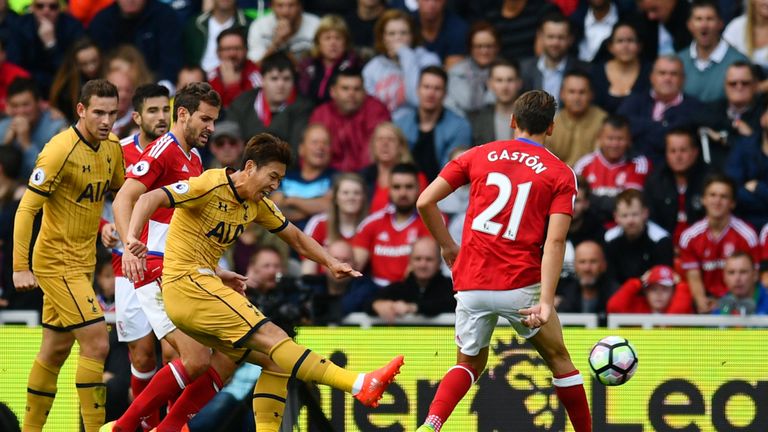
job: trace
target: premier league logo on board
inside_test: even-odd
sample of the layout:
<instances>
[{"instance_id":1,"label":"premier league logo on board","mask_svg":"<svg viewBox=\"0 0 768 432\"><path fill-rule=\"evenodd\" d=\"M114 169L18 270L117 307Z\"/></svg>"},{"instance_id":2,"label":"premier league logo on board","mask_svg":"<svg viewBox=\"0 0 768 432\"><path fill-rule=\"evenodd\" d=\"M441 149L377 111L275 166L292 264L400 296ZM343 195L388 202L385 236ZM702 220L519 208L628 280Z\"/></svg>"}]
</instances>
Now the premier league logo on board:
<instances>
[{"instance_id":1,"label":"premier league logo on board","mask_svg":"<svg viewBox=\"0 0 768 432\"><path fill-rule=\"evenodd\" d=\"M559 403L548 367L531 345L525 341L520 341L514 335L509 345L499 340L493 349L499 360L496 366L481 376L477 383L479 388L472 402L471 410L477 413L478 422L477 431L552 432L565 430L565 410ZM517 412L520 415L510 415Z\"/></svg>"}]
</instances>

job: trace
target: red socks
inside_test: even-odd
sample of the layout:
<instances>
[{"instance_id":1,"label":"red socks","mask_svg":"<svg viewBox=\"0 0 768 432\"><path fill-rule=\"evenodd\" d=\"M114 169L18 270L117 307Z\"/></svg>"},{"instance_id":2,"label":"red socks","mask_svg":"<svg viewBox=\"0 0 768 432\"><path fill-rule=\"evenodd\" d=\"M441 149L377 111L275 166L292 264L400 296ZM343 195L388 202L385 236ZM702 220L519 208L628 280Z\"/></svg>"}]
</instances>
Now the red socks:
<instances>
[{"instance_id":1,"label":"red socks","mask_svg":"<svg viewBox=\"0 0 768 432\"><path fill-rule=\"evenodd\" d=\"M222 381L218 373L210 366L206 373L194 380L183 392L173 405L168 414L157 427L157 432L178 432L185 425L189 418L201 410L223 387Z\"/></svg>"},{"instance_id":2,"label":"red socks","mask_svg":"<svg viewBox=\"0 0 768 432\"><path fill-rule=\"evenodd\" d=\"M115 424L112 432L134 432L143 418L150 416L172 397L178 394L189 384L190 380L188 375L182 363L181 359L176 359L159 370L154 376L138 397L134 400L126 411Z\"/></svg>"},{"instance_id":3,"label":"red socks","mask_svg":"<svg viewBox=\"0 0 768 432\"><path fill-rule=\"evenodd\" d=\"M566 374L554 377L553 382L558 398L565 408L568 414L570 420L574 428L575 432L592 432L592 427L591 416L587 399L583 385L583 379L578 370L575 370Z\"/></svg>"},{"instance_id":4,"label":"red socks","mask_svg":"<svg viewBox=\"0 0 768 432\"><path fill-rule=\"evenodd\" d=\"M439 432L443 424L448 418L456 406L469 390L478 377L477 373L472 366L466 363L461 363L449 369L439 386L436 394L430 406L429 413L425 423L430 425L434 428L436 432Z\"/></svg>"},{"instance_id":5,"label":"red socks","mask_svg":"<svg viewBox=\"0 0 768 432\"><path fill-rule=\"evenodd\" d=\"M147 372L140 372L131 364L131 373L130 386L135 400L137 398L150 382L155 373L154 369ZM157 426L160 421L159 411L155 411L145 418L142 418L142 427L146 432Z\"/></svg>"}]
</instances>

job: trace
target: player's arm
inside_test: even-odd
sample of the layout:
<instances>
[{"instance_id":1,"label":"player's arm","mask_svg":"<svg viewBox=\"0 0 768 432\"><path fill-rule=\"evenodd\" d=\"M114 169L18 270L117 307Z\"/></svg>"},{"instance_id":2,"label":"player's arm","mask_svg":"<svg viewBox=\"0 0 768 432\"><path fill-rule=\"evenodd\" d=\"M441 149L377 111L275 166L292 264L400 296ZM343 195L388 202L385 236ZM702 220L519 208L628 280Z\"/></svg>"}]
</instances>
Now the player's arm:
<instances>
[{"instance_id":1,"label":"player's arm","mask_svg":"<svg viewBox=\"0 0 768 432\"><path fill-rule=\"evenodd\" d=\"M277 233L279 237L293 248L301 255L328 268L336 279L348 277L359 277L363 275L354 269L347 263L343 263L330 256L324 248L311 237L304 233L291 223L287 223L286 227Z\"/></svg>"},{"instance_id":2,"label":"player's arm","mask_svg":"<svg viewBox=\"0 0 768 432\"><path fill-rule=\"evenodd\" d=\"M133 207L125 238L125 251L130 251L130 256L137 259L128 259L128 254L124 252L123 257L123 272L128 279L132 281L137 281L142 280L146 264L145 258L148 251L147 246L139 240L143 228L148 222L152 214L161 207L166 208L171 207L171 202L170 198L164 189L156 189L147 193L141 195Z\"/></svg>"},{"instance_id":3,"label":"player's arm","mask_svg":"<svg viewBox=\"0 0 768 432\"><path fill-rule=\"evenodd\" d=\"M17 291L24 291L31 290L37 287L37 281L30 268L29 261L30 246L32 241L33 225L35 217L47 200L47 196L42 195L36 192L31 189L27 189L22 197L15 216L14 223L13 271L13 279L14 285Z\"/></svg>"},{"instance_id":4,"label":"player's arm","mask_svg":"<svg viewBox=\"0 0 768 432\"><path fill-rule=\"evenodd\" d=\"M549 218L546 240L544 244L541 268L541 292L539 304L533 307L520 310L520 314L527 315L523 322L526 326L533 328L541 327L548 321L554 309L554 299L557 285L561 272L565 249L567 233L570 225L571 215L553 212Z\"/></svg>"},{"instance_id":5,"label":"player's arm","mask_svg":"<svg viewBox=\"0 0 768 432\"><path fill-rule=\"evenodd\" d=\"M120 237L123 239L128 239L129 223L134 207L140 197L147 191L147 187L140 181L129 177L124 183L115 197L113 204L113 209L116 228Z\"/></svg>"},{"instance_id":6,"label":"player's arm","mask_svg":"<svg viewBox=\"0 0 768 432\"><path fill-rule=\"evenodd\" d=\"M438 176L421 194L417 201L417 208L424 223L441 248L443 257L449 268L452 267L459 250L459 246L451 236L446 225L445 220L436 204L454 191L453 187L442 177Z\"/></svg>"}]
</instances>

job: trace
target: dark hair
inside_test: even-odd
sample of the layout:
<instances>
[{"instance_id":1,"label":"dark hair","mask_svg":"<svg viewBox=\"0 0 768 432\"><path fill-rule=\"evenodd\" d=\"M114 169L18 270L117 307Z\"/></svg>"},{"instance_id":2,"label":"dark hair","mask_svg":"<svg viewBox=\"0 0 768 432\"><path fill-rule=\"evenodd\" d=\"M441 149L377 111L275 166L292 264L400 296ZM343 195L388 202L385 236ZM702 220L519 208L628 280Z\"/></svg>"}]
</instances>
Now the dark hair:
<instances>
[{"instance_id":1,"label":"dark hair","mask_svg":"<svg viewBox=\"0 0 768 432\"><path fill-rule=\"evenodd\" d=\"M553 96L542 90L534 90L526 92L522 95L514 102L512 111L515 118L518 130L523 131L533 134L540 134L545 132L553 122L554 116L557 109L557 103Z\"/></svg>"},{"instance_id":2,"label":"dark hair","mask_svg":"<svg viewBox=\"0 0 768 432\"><path fill-rule=\"evenodd\" d=\"M694 9L701 8L710 8L715 11L715 14L719 17L717 18L722 20L721 12L717 1L713 0L692 0L690 7L690 12L688 18L690 19L693 15Z\"/></svg>"},{"instance_id":3,"label":"dark hair","mask_svg":"<svg viewBox=\"0 0 768 432\"><path fill-rule=\"evenodd\" d=\"M14 179L18 179L21 171L22 163L22 153L16 146L0 146L0 168L6 177Z\"/></svg>"},{"instance_id":4,"label":"dark hair","mask_svg":"<svg viewBox=\"0 0 768 432\"><path fill-rule=\"evenodd\" d=\"M196 64L188 64L184 66L179 70L179 74L177 74L177 82L178 80L178 75L185 71L195 71L200 73L203 77L203 81L205 80L207 75L204 69L200 66Z\"/></svg>"},{"instance_id":5,"label":"dark hair","mask_svg":"<svg viewBox=\"0 0 768 432\"><path fill-rule=\"evenodd\" d=\"M6 47L6 43L4 39L2 38L0 38L0 51L5 51Z\"/></svg>"},{"instance_id":6,"label":"dark hair","mask_svg":"<svg viewBox=\"0 0 768 432\"><path fill-rule=\"evenodd\" d=\"M734 200L736 199L736 194L737 188L736 184L732 178L724 174L720 173L713 173L706 177L704 181L703 186L701 190L705 192L712 184L718 183L725 184L730 189L731 195L731 199Z\"/></svg>"},{"instance_id":7,"label":"dark hair","mask_svg":"<svg viewBox=\"0 0 768 432\"><path fill-rule=\"evenodd\" d=\"M190 115L194 114L199 108L200 103L204 102L212 106L217 107L221 107L221 97L208 83L202 82L196 82L188 85L182 89L175 95L173 115L173 122L177 121L179 108L184 108L188 111Z\"/></svg>"},{"instance_id":8,"label":"dark hair","mask_svg":"<svg viewBox=\"0 0 768 432\"><path fill-rule=\"evenodd\" d=\"M629 129L630 125L628 120L626 117L619 115L609 115L602 121L601 129L607 126L609 126L615 129Z\"/></svg>"},{"instance_id":9,"label":"dark hair","mask_svg":"<svg viewBox=\"0 0 768 432\"><path fill-rule=\"evenodd\" d=\"M38 89L34 80L30 78L16 77L10 84L7 89L6 98L7 100L14 96L27 92L31 92L35 100L38 101L40 100L40 93Z\"/></svg>"},{"instance_id":10,"label":"dark hair","mask_svg":"<svg viewBox=\"0 0 768 432\"><path fill-rule=\"evenodd\" d=\"M494 38L498 48L500 44L500 36L497 30L493 25L486 21L476 21L471 25L467 34L467 52L471 51L472 47L473 39L477 33L484 32L489 32Z\"/></svg>"},{"instance_id":11,"label":"dark hair","mask_svg":"<svg viewBox=\"0 0 768 432\"><path fill-rule=\"evenodd\" d=\"M397 174L408 174L413 175L417 180L419 175L419 171L418 167L414 164L410 163L398 163L392 168L390 172L390 176Z\"/></svg>"},{"instance_id":12,"label":"dark hair","mask_svg":"<svg viewBox=\"0 0 768 432\"><path fill-rule=\"evenodd\" d=\"M291 71L292 75L295 75L295 69L293 64L289 57L284 52L276 52L264 58L261 63L261 74L265 75L273 70L282 71L287 70Z\"/></svg>"},{"instance_id":13,"label":"dark hair","mask_svg":"<svg viewBox=\"0 0 768 432\"><path fill-rule=\"evenodd\" d=\"M761 76L760 72L754 64L748 61L742 60L737 60L732 63L728 66L726 70L732 68L745 68L749 69L753 82L757 79L757 77Z\"/></svg>"},{"instance_id":14,"label":"dark hair","mask_svg":"<svg viewBox=\"0 0 768 432\"><path fill-rule=\"evenodd\" d=\"M138 87L135 91L132 100L132 104L135 111L140 113L146 100L150 98L161 97L170 98L170 93L167 87L156 84L145 84Z\"/></svg>"},{"instance_id":15,"label":"dark hair","mask_svg":"<svg viewBox=\"0 0 768 432\"><path fill-rule=\"evenodd\" d=\"M623 191L616 196L614 207L614 210L618 210L619 203L624 203L627 205L631 205L633 201L638 200L643 208L647 208L647 203L645 198L642 192L634 188L630 188Z\"/></svg>"},{"instance_id":16,"label":"dark hair","mask_svg":"<svg viewBox=\"0 0 768 432\"><path fill-rule=\"evenodd\" d=\"M290 167L291 161L291 149L289 144L280 138L268 133L259 133L251 138L246 144L243 154L242 167L245 167L246 162L250 160L254 162L258 168L273 162L278 162Z\"/></svg>"},{"instance_id":17,"label":"dark hair","mask_svg":"<svg viewBox=\"0 0 768 432\"><path fill-rule=\"evenodd\" d=\"M119 99L118 91L115 85L105 79L93 79L84 84L81 90L80 97L78 102L82 104L87 108L89 105L91 97L96 96L94 97L112 98Z\"/></svg>"},{"instance_id":18,"label":"dark hair","mask_svg":"<svg viewBox=\"0 0 768 432\"><path fill-rule=\"evenodd\" d=\"M540 21L538 29L543 30L545 24L548 23L562 24L566 24L567 28L569 34L572 34L571 25L570 21L562 13L558 12L552 12L545 15Z\"/></svg>"},{"instance_id":19,"label":"dark hair","mask_svg":"<svg viewBox=\"0 0 768 432\"><path fill-rule=\"evenodd\" d=\"M223 38L234 35L240 38L244 45L247 49L247 41L244 27L240 26L234 26L224 30L220 32L216 39L217 50L220 45Z\"/></svg>"},{"instance_id":20,"label":"dark hair","mask_svg":"<svg viewBox=\"0 0 768 432\"><path fill-rule=\"evenodd\" d=\"M566 72L563 77L563 83L567 78L572 77L581 78L586 80L591 91L592 85L590 75L583 71L581 70L573 69Z\"/></svg>"},{"instance_id":21,"label":"dark hair","mask_svg":"<svg viewBox=\"0 0 768 432\"><path fill-rule=\"evenodd\" d=\"M489 76L495 68L500 67L509 67L514 69L516 74L519 79L519 65L516 61L503 58L499 57L492 61L488 67Z\"/></svg>"},{"instance_id":22,"label":"dark hair","mask_svg":"<svg viewBox=\"0 0 768 432\"><path fill-rule=\"evenodd\" d=\"M424 68L420 71L419 80L420 84L425 75L434 75L440 77L443 81L444 85L447 86L448 76L445 69L440 66L432 65L433 66L428 66Z\"/></svg>"},{"instance_id":23,"label":"dark hair","mask_svg":"<svg viewBox=\"0 0 768 432\"><path fill-rule=\"evenodd\" d=\"M689 128L681 127L673 128L666 132L665 137L665 146L666 144L666 138L670 136L686 136L689 140L690 143L693 148L698 148L699 146L698 139L694 131Z\"/></svg>"},{"instance_id":24,"label":"dark hair","mask_svg":"<svg viewBox=\"0 0 768 432\"><path fill-rule=\"evenodd\" d=\"M640 46L640 52L642 49L642 42L639 38L639 31L636 25L632 22L623 20L619 20L613 27L609 36L604 42L605 44L609 44L613 43L617 30L622 27L627 27L631 29L637 38L637 42Z\"/></svg>"},{"instance_id":25,"label":"dark hair","mask_svg":"<svg viewBox=\"0 0 768 432\"><path fill-rule=\"evenodd\" d=\"M330 79L329 84L331 87L335 86L338 81L340 77L352 78L356 78L363 79L361 69L357 67L346 67L348 68L343 68L333 73Z\"/></svg>"}]
</instances>

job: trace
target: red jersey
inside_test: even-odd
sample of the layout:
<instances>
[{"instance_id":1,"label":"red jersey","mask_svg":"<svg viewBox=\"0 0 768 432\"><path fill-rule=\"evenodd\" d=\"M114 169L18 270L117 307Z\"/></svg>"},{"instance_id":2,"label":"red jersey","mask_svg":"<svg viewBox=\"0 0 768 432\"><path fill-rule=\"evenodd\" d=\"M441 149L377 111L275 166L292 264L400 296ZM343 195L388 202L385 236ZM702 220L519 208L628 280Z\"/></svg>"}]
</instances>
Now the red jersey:
<instances>
[{"instance_id":1,"label":"red jersey","mask_svg":"<svg viewBox=\"0 0 768 432\"><path fill-rule=\"evenodd\" d=\"M685 271L697 269L701 271L703 284L707 292L719 299L728 292L723 279L723 270L726 258L736 251L743 251L752 255L754 262L759 263L760 253L757 234L747 223L735 217L731 216L729 223L718 238L714 238L710 232L706 218L697 222L683 232L680 239L680 256L681 268Z\"/></svg>"},{"instance_id":2,"label":"red jersey","mask_svg":"<svg viewBox=\"0 0 768 432\"><path fill-rule=\"evenodd\" d=\"M328 234L328 213L320 213L311 217L304 228L304 233L312 238L320 244L327 247L329 243ZM356 233L352 233L352 236L346 236L342 231L341 236L346 241L351 243ZM323 267L317 263L315 272L319 274L324 272Z\"/></svg>"},{"instance_id":3,"label":"red jersey","mask_svg":"<svg viewBox=\"0 0 768 432\"><path fill-rule=\"evenodd\" d=\"M557 213L572 215L577 188L575 174L568 166L539 144L529 140L497 141L473 148L449 163L439 175L455 189L466 184L470 184L470 197L462 234L461 248L452 270L455 290L508 290L529 286L540 282L542 252L549 215Z\"/></svg>"},{"instance_id":4,"label":"red jersey","mask_svg":"<svg viewBox=\"0 0 768 432\"><path fill-rule=\"evenodd\" d=\"M405 223L399 224L395 221L395 208L391 205L386 208L367 217L361 224L352 242L353 246L369 250L369 261L373 281L378 285L383 286L404 280L413 242L422 237L427 237L431 235L416 211Z\"/></svg>"},{"instance_id":5,"label":"red jersey","mask_svg":"<svg viewBox=\"0 0 768 432\"><path fill-rule=\"evenodd\" d=\"M135 163L130 171L126 171L126 178L131 178L141 182L149 191L184 180L201 175L203 171L201 158L197 150L193 148L189 154L183 150L172 133L168 132L149 144L144 150L139 160ZM162 273L162 262L169 225L173 214L173 209L167 208L160 208L151 216L147 226L143 230L141 239L149 248L147 263L148 269L143 280L133 285L138 288L160 277Z\"/></svg>"},{"instance_id":6,"label":"red jersey","mask_svg":"<svg viewBox=\"0 0 768 432\"><path fill-rule=\"evenodd\" d=\"M762 263L768 261L768 224L766 224L761 230L759 235L759 239L761 251L760 257L761 259L760 264L761 270L765 270Z\"/></svg>"},{"instance_id":7,"label":"red jersey","mask_svg":"<svg viewBox=\"0 0 768 432\"><path fill-rule=\"evenodd\" d=\"M584 156L574 164L574 171L585 178L589 184L594 195L605 197L614 197L626 189L632 189L643 190L643 186L650 169L650 161L643 155L630 160L625 159L616 163L611 163L605 159L601 152L597 150Z\"/></svg>"},{"instance_id":8,"label":"red jersey","mask_svg":"<svg viewBox=\"0 0 768 432\"><path fill-rule=\"evenodd\" d=\"M120 142L124 160L126 173L130 172L135 164L140 158L143 151L139 143L139 133L122 139L121 138ZM112 265L115 277L122 277L122 260L123 244L120 240L117 245L112 248Z\"/></svg>"},{"instance_id":9,"label":"red jersey","mask_svg":"<svg viewBox=\"0 0 768 432\"><path fill-rule=\"evenodd\" d=\"M213 70L209 75L209 83L221 96L223 107L228 107L234 99L242 93L250 89L262 87L262 76L259 67L254 63L249 60L245 60L244 64L241 70L240 79L237 83L226 85L223 82L221 77L220 66Z\"/></svg>"}]
</instances>

